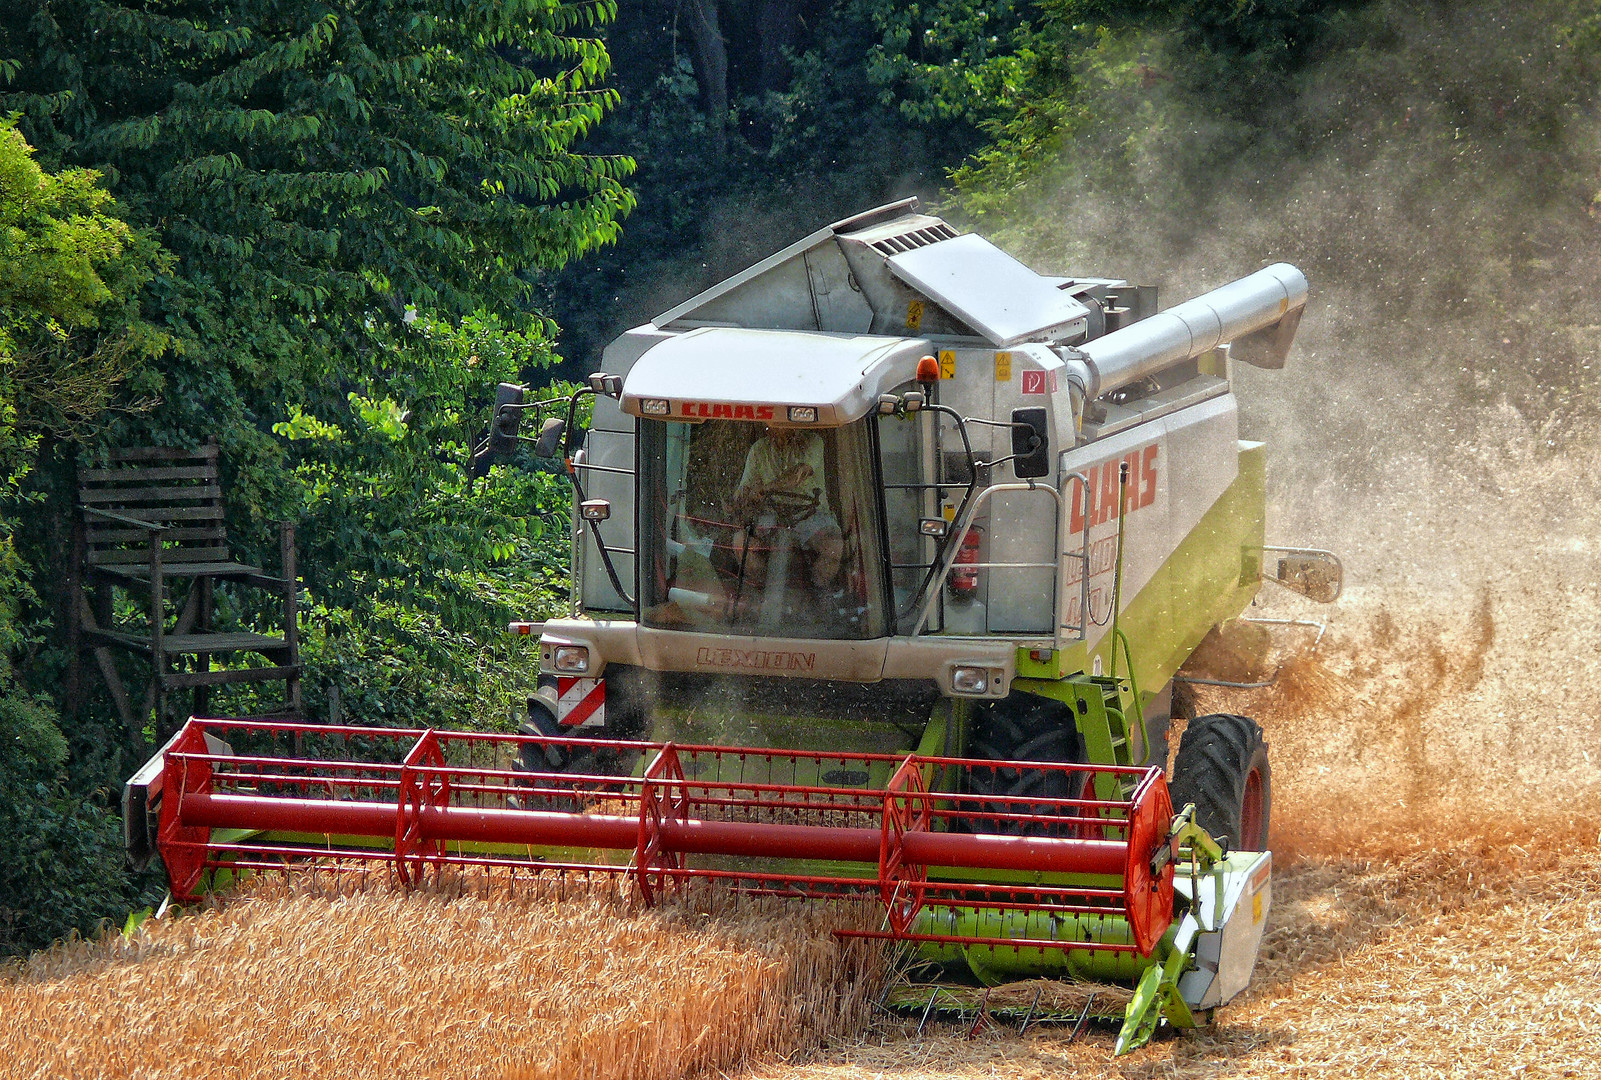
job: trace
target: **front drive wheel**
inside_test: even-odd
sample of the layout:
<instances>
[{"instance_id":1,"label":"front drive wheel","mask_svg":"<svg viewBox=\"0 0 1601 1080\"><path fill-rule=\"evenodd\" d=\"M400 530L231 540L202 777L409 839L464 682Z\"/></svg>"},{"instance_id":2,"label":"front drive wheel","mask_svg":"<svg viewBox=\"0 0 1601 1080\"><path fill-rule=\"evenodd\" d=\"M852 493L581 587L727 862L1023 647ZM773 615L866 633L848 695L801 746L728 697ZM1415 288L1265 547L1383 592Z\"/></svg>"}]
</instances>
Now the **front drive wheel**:
<instances>
[{"instance_id":1,"label":"front drive wheel","mask_svg":"<svg viewBox=\"0 0 1601 1080\"><path fill-rule=\"evenodd\" d=\"M1072 763L1084 761L1082 742L1070 711L1062 703L1019 692L1003 700L977 708L968 756L975 760ZM974 765L968 779L969 792L994 801L986 804L1003 812L1070 819L1061 823L1042 821L1025 823L1007 819L976 820L972 824L975 831L1015 834L1071 835L1079 828L1081 811L1025 801L1028 797L1063 799L1094 797L1093 788L1086 792L1087 774Z\"/></svg>"},{"instance_id":2,"label":"front drive wheel","mask_svg":"<svg viewBox=\"0 0 1601 1080\"><path fill-rule=\"evenodd\" d=\"M1195 718L1188 723L1176 757L1170 787L1173 805L1180 808L1189 802L1196 806L1196 823L1215 838L1226 837L1231 849L1259 851L1267 849L1271 801L1271 778L1265 738L1259 724L1247 717L1230 714L1214 714Z\"/></svg>"}]
</instances>

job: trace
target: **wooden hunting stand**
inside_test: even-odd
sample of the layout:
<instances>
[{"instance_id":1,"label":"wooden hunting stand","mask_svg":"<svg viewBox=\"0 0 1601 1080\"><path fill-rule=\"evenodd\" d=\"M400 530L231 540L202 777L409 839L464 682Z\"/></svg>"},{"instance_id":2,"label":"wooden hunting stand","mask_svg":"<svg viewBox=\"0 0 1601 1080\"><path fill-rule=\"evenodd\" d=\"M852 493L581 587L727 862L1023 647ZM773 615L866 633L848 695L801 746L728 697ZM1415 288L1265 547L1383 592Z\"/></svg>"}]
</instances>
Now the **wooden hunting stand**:
<instances>
[{"instance_id":1,"label":"wooden hunting stand","mask_svg":"<svg viewBox=\"0 0 1601 1080\"><path fill-rule=\"evenodd\" d=\"M285 685L283 705L263 715L288 719L301 719L294 527L287 521L280 525L281 577L268 576L261 568L236 562L228 551L215 439L194 450L150 447L112 451L107 467L80 469L78 498L83 515L76 545L78 640L91 649L125 724L137 739L152 715L159 735L171 728L167 712L171 690L193 688L193 713L204 716L211 686L280 681ZM282 636L212 630L215 583L233 581L278 593L282 601ZM136 713L115 662L113 648L148 656L152 670L142 713ZM114 590L118 589L145 596L149 613L144 625L114 623ZM268 660L268 666L211 668L211 658L254 653ZM168 603L179 583L186 583L184 601L170 629L167 625Z\"/></svg>"}]
</instances>

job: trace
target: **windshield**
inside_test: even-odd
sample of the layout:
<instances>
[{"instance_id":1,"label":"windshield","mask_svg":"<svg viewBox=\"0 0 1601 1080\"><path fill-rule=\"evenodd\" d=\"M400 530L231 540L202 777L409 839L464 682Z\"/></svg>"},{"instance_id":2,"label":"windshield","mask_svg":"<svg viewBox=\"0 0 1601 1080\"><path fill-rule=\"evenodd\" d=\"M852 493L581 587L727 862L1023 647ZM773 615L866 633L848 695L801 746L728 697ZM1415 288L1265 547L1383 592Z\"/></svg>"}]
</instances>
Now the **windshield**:
<instances>
[{"instance_id":1,"label":"windshield","mask_svg":"<svg viewBox=\"0 0 1601 1080\"><path fill-rule=\"evenodd\" d=\"M870 638L887 633L870 428L866 420L841 428L811 430L729 420L711 420L697 424L641 420L641 619L646 626L777 637Z\"/></svg>"}]
</instances>

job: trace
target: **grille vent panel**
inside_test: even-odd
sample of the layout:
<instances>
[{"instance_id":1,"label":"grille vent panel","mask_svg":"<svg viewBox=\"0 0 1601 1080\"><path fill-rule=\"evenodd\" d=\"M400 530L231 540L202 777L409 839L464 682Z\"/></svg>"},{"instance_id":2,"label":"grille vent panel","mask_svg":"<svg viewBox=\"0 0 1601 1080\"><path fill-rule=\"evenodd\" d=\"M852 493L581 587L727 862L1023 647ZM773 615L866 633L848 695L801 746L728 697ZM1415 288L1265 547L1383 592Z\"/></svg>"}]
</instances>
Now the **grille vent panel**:
<instances>
[{"instance_id":1,"label":"grille vent panel","mask_svg":"<svg viewBox=\"0 0 1601 1080\"><path fill-rule=\"evenodd\" d=\"M943 241L956 238L958 234L954 228L942 221L935 225L872 241L869 246L883 256L888 257Z\"/></svg>"}]
</instances>

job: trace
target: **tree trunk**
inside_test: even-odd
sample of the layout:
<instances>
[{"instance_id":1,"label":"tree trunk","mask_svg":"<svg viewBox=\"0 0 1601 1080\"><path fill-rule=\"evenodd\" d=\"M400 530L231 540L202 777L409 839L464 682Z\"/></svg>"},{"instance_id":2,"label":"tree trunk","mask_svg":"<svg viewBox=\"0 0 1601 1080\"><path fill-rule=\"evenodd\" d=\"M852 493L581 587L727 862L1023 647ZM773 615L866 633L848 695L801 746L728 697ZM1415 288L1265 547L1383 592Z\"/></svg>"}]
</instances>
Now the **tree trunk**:
<instances>
[{"instance_id":1,"label":"tree trunk","mask_svg":"<svg viewBox=\"0 0 1601 1080\"><path fill-rule=\"evenodd\" d=\"M787 87L790 75L789 63L783 49L794 47L798 41L801 25L799 0L760 0L758 11L760 86L763 91L781 91Z\"/></svg>"},{"instance_id":2,"label":"tree trunk","mask_svg":"<svg viewBox=\"0 0 1601 1080\"><path fill-rule=\"evenodd\" d=\"M725 42L721 30L717 0L686 0L685 7L693 42L692 62L700 89L703 107L707 115L713 156L720 160L726 153L726 128L728 109L728 62Z\"/></svg>"}]
</instances>

